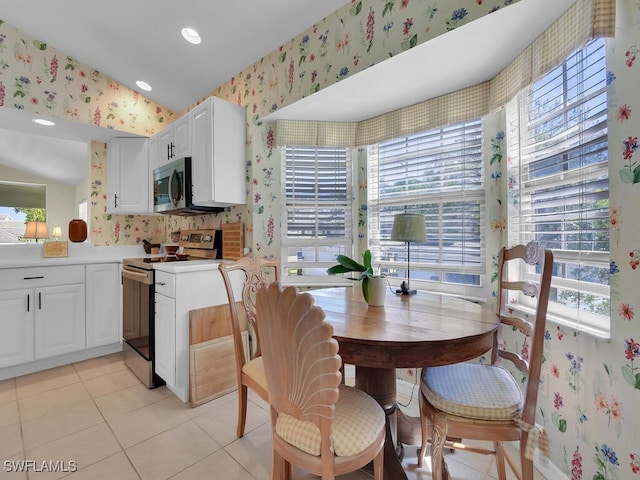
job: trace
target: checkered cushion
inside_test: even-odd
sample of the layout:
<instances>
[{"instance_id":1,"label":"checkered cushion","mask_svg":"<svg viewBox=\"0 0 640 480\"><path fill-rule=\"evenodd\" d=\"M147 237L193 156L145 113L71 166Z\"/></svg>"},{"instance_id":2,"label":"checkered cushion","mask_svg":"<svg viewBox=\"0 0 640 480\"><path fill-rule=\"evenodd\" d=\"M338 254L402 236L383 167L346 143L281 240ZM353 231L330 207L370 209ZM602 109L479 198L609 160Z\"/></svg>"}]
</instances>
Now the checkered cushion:
<instances>
[{"instance_id":1,"label":"checkered cushion","mask_svg":"<svg viewBox=\"0 0 640 480\"><path fill-rule=\"evenodd\" d=\"M332 424L333 430L332 434L335 456L349 456L357 454L372 443L384 426L385 420L384 412L378 403L368 395L361 391L345 385L339 385L339 396L336 406ZM310 422L299 420L289 415L280 413L276 422L276 432L283 440L312 455L320 456L320 430L316 425Z\"/></svg>"},{"instance_id":2,"label":"checkered cushion","mask_svg":"<svg viewBox=\"0 0 640 480\"><path fill-rule=\"evenodd\" d=\"M253 359L243 365L242 371L247 375L252 378L267 392L267 384L266 377L264 369L263 360L261 356Z\"/></svg>"},{"instance_id":3,"label":"checkered cushion","mask_svg":"<svg viewBox=\"0 0 640 480\"><path fill-rule=\"evenodd\" d=\"M506 369L498 366L464 363L426 368L423 370L422 392L431 405L442 411L453 415L481 420L508 421L518 416L523 406L523 394L515 379Z\"/></svg>"}]
</instances>

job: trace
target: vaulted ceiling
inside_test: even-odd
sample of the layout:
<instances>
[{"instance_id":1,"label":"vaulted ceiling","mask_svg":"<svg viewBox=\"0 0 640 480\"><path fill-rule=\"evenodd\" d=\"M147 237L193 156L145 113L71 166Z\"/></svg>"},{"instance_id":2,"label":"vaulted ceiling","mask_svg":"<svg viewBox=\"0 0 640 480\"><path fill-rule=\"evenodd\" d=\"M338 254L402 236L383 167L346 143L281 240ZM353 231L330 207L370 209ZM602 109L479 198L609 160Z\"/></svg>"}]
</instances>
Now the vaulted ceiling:
<instances>
[{"instance_id":1,"label":"vaulted ceiling","mask_svg":"<svg viewBox=\"0 0 640 480\"><path fill-rule=\"evenodd\" d=\"M177 112L182 111L247 67L350 1L346 0L278 0L274 2L255 0L216 2L155 0L151 2L112 0L102 9L89 8L86 0L65 0L64 4L43 0L20 0L3 4L0 19L136 90L135 81L141 79L152 85L153 90L143 95ZM272 117L325 120L358 120L418 102L492 78L576 0L522 0L508 7L416 47L280 110ZM9 158L20 159L9 166L43 174L70 184L79 183L82 167L86 168L86 140L107 140L113 132L65 121L54 131L35 131L29 114L0 107L0 144L4 153L0 157L0 163L7 164ZM199 46L188 45L180 35L180 29L187 25L197 29L204 40ZM65 159L58 162L50 152L66 150ZM42 168L41 152L46 153L47 169ZM465 51L464 61L451 52ZM6 143L7 136L20 140ZM336 111L342 112L343 118L336 118ZM385 88L393 81L394 89Z\"/></svg>"}]
</instances>

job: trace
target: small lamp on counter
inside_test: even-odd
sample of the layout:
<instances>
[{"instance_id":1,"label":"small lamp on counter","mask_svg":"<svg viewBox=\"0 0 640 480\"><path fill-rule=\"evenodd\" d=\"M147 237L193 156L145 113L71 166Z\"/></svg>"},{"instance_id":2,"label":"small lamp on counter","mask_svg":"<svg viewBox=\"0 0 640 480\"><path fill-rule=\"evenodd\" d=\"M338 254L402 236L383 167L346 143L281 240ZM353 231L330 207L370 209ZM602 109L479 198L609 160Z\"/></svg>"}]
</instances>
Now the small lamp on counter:
<instances>
[{"instance_id":1,"label":"small lamp on counter","mask_svg":"<svg viewBox=\"0 0 640 480\"><path fill-rule=\"evenodd\" d=\"M62 236L61 226L56 226L53 228L52 237L56 240L54 241L59 241L59 240Z\"/></svg>"},{"instance_id":2,"label":"small lamp on counter","mask_svg":"<svg viewBox=\"0 0 640 480\"><path fill-rule=\"evenodd\" d=\"M29 239L35 239L37 244L39 239L45 239L49 238L48 228L45 222L35 221L28 221L25 232L22 238Z\"/></svg>"},{"instance_id":3,"label":"small lamp on counter","mask_svg":"<svg viewBox=\"0 0 640 480\"><path fill-rule=\"evenodd\" d=\"M426 241L426 232L425 219L424 215L412 213L402 213L395 215L390 239L394 241L402 241L407 243L407 281L402 283L400 289L396 291L396 294L405 295L412 295L416 293L416 290L412 290L410 286L410 242L422 242Z\"/></svg>"}]
</instances>

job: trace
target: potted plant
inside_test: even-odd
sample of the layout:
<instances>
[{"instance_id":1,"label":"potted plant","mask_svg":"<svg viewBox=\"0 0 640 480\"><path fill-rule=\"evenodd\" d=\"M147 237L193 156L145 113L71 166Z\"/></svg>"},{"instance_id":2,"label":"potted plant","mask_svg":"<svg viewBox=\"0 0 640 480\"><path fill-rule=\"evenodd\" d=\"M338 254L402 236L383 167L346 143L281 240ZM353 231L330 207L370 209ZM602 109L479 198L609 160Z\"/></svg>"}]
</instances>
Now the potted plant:
<instances>
[{"instance_id":1,"label":"potted plant","mask_svg":"<svg viewBox=\"0 0 640 480\"><path fill-rule=\"evenodd\" d=\"M380 306L384 304L384 298L386 294L386 280L383 275L375 275L372 265L372 256L371 252L368 248L363 254L363 263L361 264L349 257L344 255L338 255L336 259L338 264L326 270L328 274L342 274L352 272L359 272L361 275L350 279L358 281L362 281L362 290L365 301L372 306Z\"/></svg>"}]
</instances>

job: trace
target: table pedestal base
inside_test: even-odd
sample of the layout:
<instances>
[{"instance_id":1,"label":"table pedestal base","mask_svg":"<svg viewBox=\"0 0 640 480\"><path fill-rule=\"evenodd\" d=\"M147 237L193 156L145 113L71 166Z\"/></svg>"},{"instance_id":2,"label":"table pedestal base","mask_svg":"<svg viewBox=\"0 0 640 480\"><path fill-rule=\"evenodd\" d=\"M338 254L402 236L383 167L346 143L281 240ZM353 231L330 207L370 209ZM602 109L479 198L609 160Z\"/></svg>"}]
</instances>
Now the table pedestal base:
<instances>
[{"instance_id":1,"label":"table pedestal base","mask_svg":"<svg viewBox=\"0 0 640 480\"><path fill-rule=\"evenodd\" d=\"M384 480L406 480L407 478L401 463L402 447L398 440L398 415L399 409L396 402L396 368L376 368L356 366L356 377L355 386L373 397L383 408L387 417L384 462ZM395 449L397 444L400 450Z\"/></svg>"}]
</instances>

